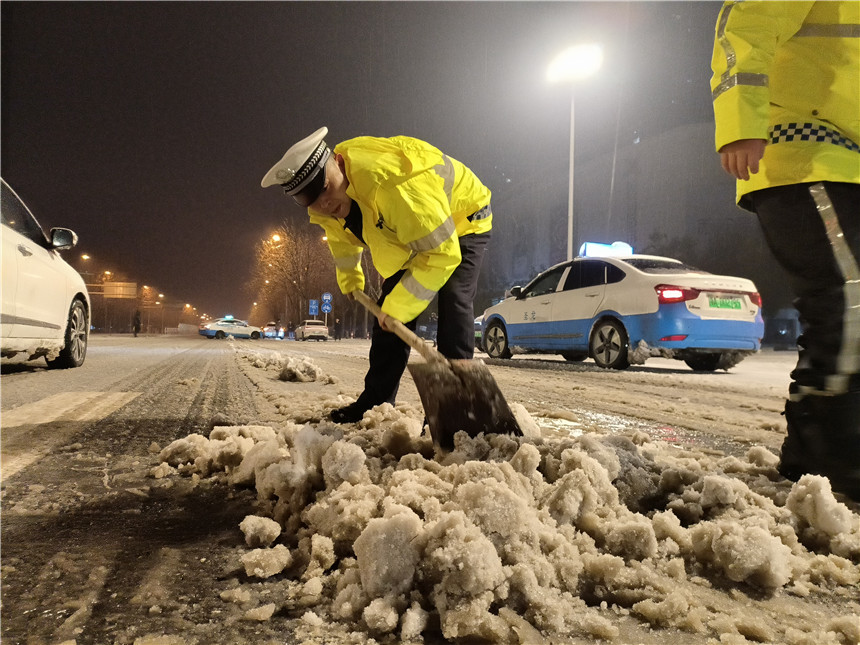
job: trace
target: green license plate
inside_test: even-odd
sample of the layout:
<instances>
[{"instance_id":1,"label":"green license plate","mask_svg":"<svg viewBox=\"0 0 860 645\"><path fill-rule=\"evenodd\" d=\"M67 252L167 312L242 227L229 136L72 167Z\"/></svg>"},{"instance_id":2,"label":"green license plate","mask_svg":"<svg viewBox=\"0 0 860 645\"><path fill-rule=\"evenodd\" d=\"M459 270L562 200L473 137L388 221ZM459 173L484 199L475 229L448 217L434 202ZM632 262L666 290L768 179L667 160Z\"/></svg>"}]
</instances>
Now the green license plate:
<instances>
[{"instance_id":1,"label":"green license plate","mask_svg":"<svg viewBox=\"0 0 860 645\"><path fill-rule=\"evenodd\" d=\"M729 297L721 297L709 296L708 300L710 308L723 309L727 309L738 310L742 309L742 303L739 298Z\"/></svg>"}]
</instances>

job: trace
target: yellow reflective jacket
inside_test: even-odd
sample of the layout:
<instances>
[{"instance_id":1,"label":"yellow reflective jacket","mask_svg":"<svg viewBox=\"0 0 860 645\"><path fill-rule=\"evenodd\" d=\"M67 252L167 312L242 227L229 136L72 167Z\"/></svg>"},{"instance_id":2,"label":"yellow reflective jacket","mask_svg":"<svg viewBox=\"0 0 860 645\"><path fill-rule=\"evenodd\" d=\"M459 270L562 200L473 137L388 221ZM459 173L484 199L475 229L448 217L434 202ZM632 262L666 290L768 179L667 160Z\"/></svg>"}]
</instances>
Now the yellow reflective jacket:
<instances>
[{"instance_id":1,"label":"yellow reflective jacket","mask_svg":"<svg viewBox=\"0 0 860 645\"><path fill-rule=\"evenodd\" d=\"M767 1L725 2L718 19L712 61L713 76L711 81L716 127L716 150L738 139L763 139L768 141L758 174L737 182L737 199L743 205L742 197L753 191L774 186L821 181L860 183L860 6L858 1L782 2Z\"/></svg>"},{"instance_id":2,"label":"yellow reflective jacket","mask_svg":"<svg viewBox=\"0 0 860 645\"><path fill-rule=\"evenodd\" d=\"M335 145L334 152L343 155L348 183L347 193L361 208L364 242L370 251L374 266L385 279L405 268L405 274L383 302L382 312L404 322L412 320L426 308L460 263L459 236L488 232L492 226L492 216L489 206L491 193L466 166L423 141L399 135L392 138L358 137ZM344 221L308 209L310 220L324 229L335 262L339 287L344 294L364 287L365 281L360 262L363 248L359 239L344 227Z\"/></svg>"}]
</instances>

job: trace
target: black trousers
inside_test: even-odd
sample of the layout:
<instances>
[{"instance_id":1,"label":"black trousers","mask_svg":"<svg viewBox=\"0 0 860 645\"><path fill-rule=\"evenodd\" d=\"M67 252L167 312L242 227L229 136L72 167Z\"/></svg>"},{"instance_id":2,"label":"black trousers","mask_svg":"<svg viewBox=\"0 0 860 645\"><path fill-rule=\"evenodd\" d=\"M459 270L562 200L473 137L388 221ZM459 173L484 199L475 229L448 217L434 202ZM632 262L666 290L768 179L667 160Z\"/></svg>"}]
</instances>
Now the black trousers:
<instances>
[{"instance_id":1,"label":"black trousers","mask_svg":"<svg viewBox=\"0 0 860 645\"><path fill-rule=\"evenodd\" d=\"M820 182L770 188L754 192L750 197L770 249L779 263L786 271L800 317L802 332L799 342L799 361L792 375L792 399L799 400L808 395L822 394L829 396L860 392L860 256L860 184Z\"/></svg>"},{"instance_id":2,"label":"black trousers","mask_svg":"<svg viewBox=\"0 0 860 645\"><path fill-rule=\"evenodd\" d=\"M473 304L482 261L490 236L489 232L477 235L468 235L459 238L462 260L438 294L438 320L437 343L438 349L445 357L459 359L472 359L474 352L474 311ZM369 359L369 369L365 378L365 388L357 402L360 407L369 408L385 402L394 403L399 387L400 380L408 362L410 347L393 333L384 331L375 319L373 326ZM382 286L382 294L378 302L379 306L403 276L403 270L386 279ZM417 318L405 324L414 332L417 323Z\"/></svg>"}]
</instances>

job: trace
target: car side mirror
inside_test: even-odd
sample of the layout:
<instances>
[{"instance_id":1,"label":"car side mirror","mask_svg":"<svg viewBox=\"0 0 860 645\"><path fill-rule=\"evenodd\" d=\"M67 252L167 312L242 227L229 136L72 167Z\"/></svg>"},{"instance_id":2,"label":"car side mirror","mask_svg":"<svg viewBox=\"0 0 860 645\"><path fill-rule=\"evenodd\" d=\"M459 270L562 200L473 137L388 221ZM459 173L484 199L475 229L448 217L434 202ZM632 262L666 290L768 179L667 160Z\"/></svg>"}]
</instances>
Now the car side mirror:
<instances>
[{"instance_id":1,"label":"car side mirror","mask_svg":"<svg viewBox=\"0 0 860 645\"><path fill-rule=\"evenodd\" d=\"M50 234L52 248L56 250L63 250L71 248L77 244L78 238L76 234L71 229L55 227L51 229Z\"/></svg>"},{"instance_id":2,"label":"car side mirror","mask_svg":"<svg viewBox=\"0 0 860 645\"><path fill-rule=\"evenodd\" d=\"M520 298L522 294L522 287L518 286L515 286L511 288L510 293L512 297L516 298Z\"/></svg>"}]
</instances>

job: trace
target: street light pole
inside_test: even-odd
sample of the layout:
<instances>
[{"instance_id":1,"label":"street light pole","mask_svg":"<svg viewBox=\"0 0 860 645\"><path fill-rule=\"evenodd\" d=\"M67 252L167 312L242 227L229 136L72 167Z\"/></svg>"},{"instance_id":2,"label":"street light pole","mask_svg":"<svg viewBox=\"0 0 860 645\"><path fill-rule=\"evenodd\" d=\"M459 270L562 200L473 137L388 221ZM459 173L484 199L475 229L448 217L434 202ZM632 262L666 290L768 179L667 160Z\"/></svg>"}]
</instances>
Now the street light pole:
<instances>
[{"instance_id":1,"label":"street light pole","mask_svg":"<svg viewBox=\"0 0 860 645\"><path fill-rule=\"evenodd\" d=\"M547 72L547 76L550 82L566 82L570 84L570 126L569 165L567 259L571 260L573 256L573 209L574 187L574 150L575 132L574 87L575 81L583 79L595 73L602 63L602 50L599 45L591 44L584 44L572 47L560 53L551 63Z\"/></svg>"},{"instance_id":2,"label":"street light pole","mask_svg":"<svg viewBox=\"0 0 860 645\"><path fill-rule=\"evenodd\" d=\"M573 259L573 222L574 194L574 161L575 123L574 100L574 92L572 87L571 90L570 106L569 167L568 215L567 238L567 260Z\"/></svg>"}]
</instances>

